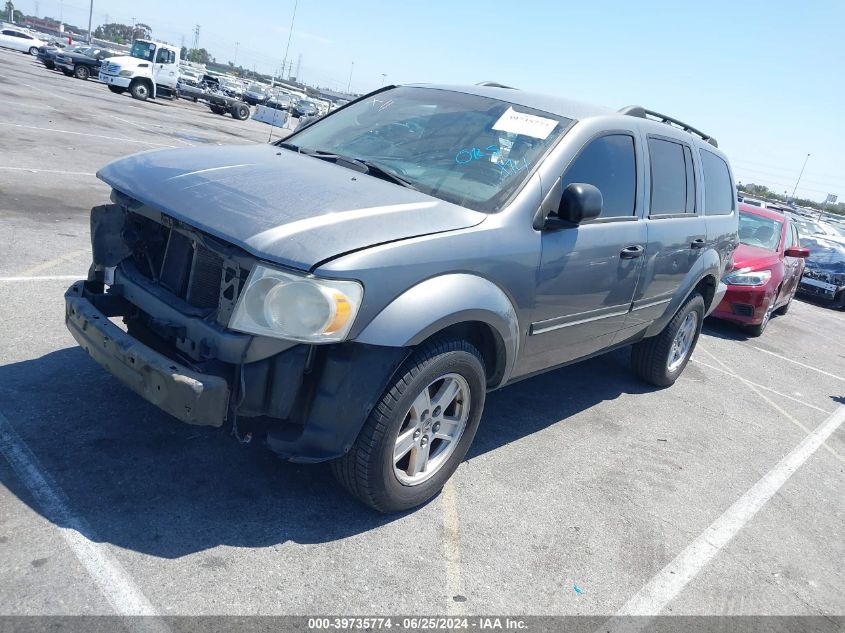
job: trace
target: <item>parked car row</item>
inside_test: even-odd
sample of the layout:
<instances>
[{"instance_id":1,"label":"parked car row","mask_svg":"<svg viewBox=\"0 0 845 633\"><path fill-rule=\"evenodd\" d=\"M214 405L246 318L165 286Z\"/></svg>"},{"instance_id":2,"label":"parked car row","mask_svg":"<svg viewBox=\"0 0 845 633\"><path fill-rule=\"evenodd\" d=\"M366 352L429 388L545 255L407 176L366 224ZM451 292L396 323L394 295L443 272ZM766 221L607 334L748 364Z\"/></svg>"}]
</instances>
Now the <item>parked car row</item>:
<instances>
[{"instance_id":1,"label":"parked car row","mask_svg":"<svg viewBox=\"0 0 845 633\"><path fill-rule=\"evenodd\" d=\"M38 49L42 46L46 45L48 42L22 29L3 26L0 30L0 47L14 50L34 56L38 55Z\"/></svg>"}]
</instances>

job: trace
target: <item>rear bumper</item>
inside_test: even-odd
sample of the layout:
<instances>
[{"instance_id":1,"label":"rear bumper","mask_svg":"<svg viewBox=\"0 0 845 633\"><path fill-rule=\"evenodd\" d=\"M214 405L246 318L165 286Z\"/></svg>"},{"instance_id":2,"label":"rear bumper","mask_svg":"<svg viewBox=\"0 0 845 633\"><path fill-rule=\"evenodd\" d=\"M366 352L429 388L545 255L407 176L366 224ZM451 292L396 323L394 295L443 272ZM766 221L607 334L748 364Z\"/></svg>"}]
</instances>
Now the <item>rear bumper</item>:
<instances>
[{"instance_id":1,"label":"rear bumper","mask_svg":"<svg viewBox=\"0 0 845 633\"><path fill-rule=\"evenodd\" d=\"M186 423L220 427L226 419L228 409L229 389L226 380L220 377L195 372L144 345L112 323L85 294L85 282L79 281L72 285L65 294L65 322L72 336L93 359L136 393L169 414Z\"/></svg>"},{"instance_id":2,"label":"rear bumper","mask_svg":"<svg viewBox=\"0 0 845 633\"><path fill-rule=\"evenodd\" d=\"M738 286L728 285L724 296L711 315L716 318L727 320L742 324L753 325L762 323L767 309L772 298L772 292L768 285L755 287L749 286Z\"/></svg>"}]
</instances>

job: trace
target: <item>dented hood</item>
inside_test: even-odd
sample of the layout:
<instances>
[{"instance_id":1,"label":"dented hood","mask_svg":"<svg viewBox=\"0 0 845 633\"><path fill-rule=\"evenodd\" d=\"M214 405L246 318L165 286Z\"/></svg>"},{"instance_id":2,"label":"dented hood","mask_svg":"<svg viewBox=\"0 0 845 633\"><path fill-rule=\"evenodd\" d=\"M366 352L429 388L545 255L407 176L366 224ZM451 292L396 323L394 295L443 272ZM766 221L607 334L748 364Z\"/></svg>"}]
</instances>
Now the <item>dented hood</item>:
<instances>
[{"instance_id":1,"label":"dented hood","mask_svg":"<svg viewBox=\"0 0 845 633\"><path fill-rule=\"evenodd\" d=\"M319 263L344 253L387 242L428 234L465 228L481 223L486 215L335 164L267 144L261 145L162 150L140 153L109 163L96 174L99 178L120 192L168 215L242 248L258 257L301 269L310 269Z\"/></svg>"}]
</instances>

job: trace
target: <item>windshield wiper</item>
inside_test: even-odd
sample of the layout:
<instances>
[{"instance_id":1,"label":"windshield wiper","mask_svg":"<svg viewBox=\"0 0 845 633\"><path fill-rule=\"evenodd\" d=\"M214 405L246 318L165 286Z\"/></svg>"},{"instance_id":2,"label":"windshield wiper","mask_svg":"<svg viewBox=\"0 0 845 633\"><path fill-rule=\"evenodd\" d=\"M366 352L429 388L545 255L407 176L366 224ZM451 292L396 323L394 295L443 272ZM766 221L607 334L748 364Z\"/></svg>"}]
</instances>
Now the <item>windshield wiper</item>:
<instances>
[{"instance_id":1,"label":"windshield wiper","mask_svg":"<svg viewBox=\"0 0 845 633\"><path fill-rule=\"evenodd\" d=\"M365 159L350 159L342 156L342 160L346 160L362 166L366 169L367 174L387 180L418 192L418 188L410 181L392 170L381 165Z\"/></svg>"}]
</instances>

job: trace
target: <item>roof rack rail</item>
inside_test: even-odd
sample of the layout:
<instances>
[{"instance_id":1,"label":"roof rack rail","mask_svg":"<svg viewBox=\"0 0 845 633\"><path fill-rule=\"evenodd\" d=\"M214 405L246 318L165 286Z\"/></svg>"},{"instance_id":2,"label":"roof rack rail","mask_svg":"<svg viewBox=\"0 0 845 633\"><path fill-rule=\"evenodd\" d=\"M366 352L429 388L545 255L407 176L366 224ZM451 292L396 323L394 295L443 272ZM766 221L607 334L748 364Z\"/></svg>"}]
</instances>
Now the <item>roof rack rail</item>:
<instances>
[{"instance_id":1,"label":"roof rack rail","mask_svg":"<svg viewBox=\"0 0 845 633\"><path fill-rule=\"evenodd\" d=\"M620 114L632 116L647 119L652 118L668 125L674 125L688 132L695 134L713 146L718 147L716 139L685 123L672 117L638 106L628 106L619 110Z\"/></svg>"},{"instance_id":2,"label":"roof rack rail","mask_svg":"<svg viewBox=\"0 0 845 633\"><path fill-rule=\"evenodd\" d=\"M504 85L497 82L491 81L483 81L476 84L477 86L488 87L493 87L500 88L517 90L518 89L511 86Z\"/></svg>"}]
</instances>

